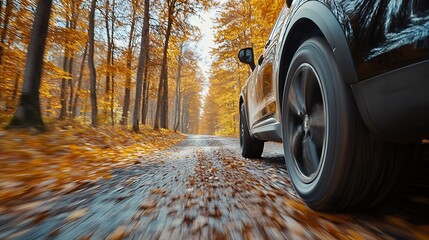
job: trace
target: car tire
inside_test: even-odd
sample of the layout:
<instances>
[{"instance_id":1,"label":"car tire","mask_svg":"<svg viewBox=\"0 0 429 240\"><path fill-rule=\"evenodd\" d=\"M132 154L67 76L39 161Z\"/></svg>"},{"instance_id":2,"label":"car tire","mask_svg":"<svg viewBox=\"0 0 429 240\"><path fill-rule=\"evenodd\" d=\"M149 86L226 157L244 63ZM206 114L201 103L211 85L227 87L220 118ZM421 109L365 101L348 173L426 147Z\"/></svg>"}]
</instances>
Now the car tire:
<instances>
[{"instance_id":1,"label":"car tire","mask_svg":"<svg viewBox=\"0 0 429 240\"><path fill-rule=\"evenodd\" d=\"M416 145L407 145L382 141L376 138L364 125L357 110L350 87L345 84L341 77L331 49L326 41L320 37L314 37L303 42L294 55L287 74L282 102L282 113L283 125L282 130L286 165L292 182L297 192L310 207L321 210L367 209L379 205L396 193L404 184L412 168L416 153Z\"/></svg>"},{"instance_id":2,"label":"car tire","mask_svg":"<svg viewBox=\"0 0 429 240\"><path fill-rule=\"evenodd\" d=\"M261 157L263 150L264 146L264 142L256 139L252 139L250 135L249 130L246 119L245 109L244 108L244 104L242 104L240 108L240 143L241 153L243 157L248 158L257 158Z\"/></svg>"}]
</instances>

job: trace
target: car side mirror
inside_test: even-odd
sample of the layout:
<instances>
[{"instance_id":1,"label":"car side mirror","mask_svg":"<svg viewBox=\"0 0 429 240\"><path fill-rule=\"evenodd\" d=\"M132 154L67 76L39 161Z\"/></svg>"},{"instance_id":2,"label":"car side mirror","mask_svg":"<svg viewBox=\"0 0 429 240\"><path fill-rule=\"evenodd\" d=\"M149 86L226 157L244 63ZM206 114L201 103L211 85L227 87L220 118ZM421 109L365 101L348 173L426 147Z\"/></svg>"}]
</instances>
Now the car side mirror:
<instances>
[{"instance_id":1,"label":"car side mirror","mask_svg":"<svg viewBox=\"0 0 429 240\"><path fill-rule=\"evenodd\" d=\"M255 68L254 56L253 49L254 48L244 48L239 51L238 56L239 59L242 63L249 64L252 70L252 72Z\"/></svg>"}]
</instances>

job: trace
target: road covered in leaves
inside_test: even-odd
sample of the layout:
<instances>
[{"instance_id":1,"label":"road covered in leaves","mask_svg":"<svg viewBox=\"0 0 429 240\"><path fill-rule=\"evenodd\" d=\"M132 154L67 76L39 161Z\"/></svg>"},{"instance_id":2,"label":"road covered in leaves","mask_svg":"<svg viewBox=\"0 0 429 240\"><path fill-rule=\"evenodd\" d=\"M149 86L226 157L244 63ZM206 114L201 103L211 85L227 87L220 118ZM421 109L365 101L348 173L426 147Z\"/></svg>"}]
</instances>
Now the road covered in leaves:
<instances>
[{"instance_id":1,"label":"road covered in leaves","mask_svg":"<svg viewBox=\"0 0 429 240\"><path fill-rule=\"evenodd\" d=\"M123 239L341 239L429 239L429 199L428 160L421 161L415 175L406 192L391 204L380 209L361 213L326 213L316 212L306 207L293 190L285 169L281 144L267 143L262 159L252 160L240 157L238 139L197 135L191 136L174 147L147 155L134 152L121 152L123 158L133 163L109 169L110 176L91 181L72 179L63 186L47 191L43 184L48 185L53 183L44 181L40 183L45 191L39 191L35 194L28 194L39 188L27 189L14 200L3 198L0 203L0 239ZM1 190L4 196L6 185L2 183ZM6 189L13 189L9 184Z\"/></svg>"}]
</instances>

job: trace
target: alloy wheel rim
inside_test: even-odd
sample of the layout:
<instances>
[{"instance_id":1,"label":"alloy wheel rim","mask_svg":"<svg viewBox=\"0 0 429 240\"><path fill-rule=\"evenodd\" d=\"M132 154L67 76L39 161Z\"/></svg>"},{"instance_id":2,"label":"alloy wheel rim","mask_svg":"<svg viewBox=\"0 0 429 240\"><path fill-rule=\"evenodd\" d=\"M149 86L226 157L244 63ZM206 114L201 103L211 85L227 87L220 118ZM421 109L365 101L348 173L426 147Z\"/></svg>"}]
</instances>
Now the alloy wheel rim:
<instances>
[{"instance_id":1,"label":"alloy wheel rim","mask_svg":"<svg viewBox=\"0 0 429 240\"><path fill-rule=\"evenodd\" d=\"M323 166L325 147L327 141L326 130L326 117L324 99L321 89L320 80L314 68L307 63L303 63L297 69L290 83L289 91L287 97L286 120L288 135L287 139L289 148L292 158L293 164L298 176L302 182L309 183L315 179Z\"/></svg>"}]
</instances>

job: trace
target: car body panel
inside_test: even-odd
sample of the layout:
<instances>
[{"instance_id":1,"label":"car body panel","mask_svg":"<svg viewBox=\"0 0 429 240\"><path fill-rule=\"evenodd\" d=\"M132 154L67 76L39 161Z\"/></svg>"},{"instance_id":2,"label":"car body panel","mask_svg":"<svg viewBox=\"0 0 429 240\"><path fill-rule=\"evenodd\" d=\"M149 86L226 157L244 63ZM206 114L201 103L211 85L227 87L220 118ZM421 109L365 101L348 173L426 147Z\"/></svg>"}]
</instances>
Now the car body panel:
<instances>
[{"instance_id":1,"label":"car body panel","mask_svg":"<svg viewBox=\"0 0 429 240\"><path fill-rule=\"evenodd\" d=\"M360 82L352 86L353 91L360 114L367 127L378 136L382 136L384 139L397 142L408 143L418 142L420 139L429 137L429 96L428 92L429 88L429 83L428 79L429 73L429 60L417 63L379 75L365 81Z\"/></svg>"},{"instance_id":2,"label":"car body panel","mask_svg":"<svg viewBox=\"0 0 429 240\"><path fill-rule=\"evenodd\" d=\"M315 25L331 48L339 68L342 79L351 87L365 81L388 73L429 59L429 2L424 0L414 0L410 1L402 0L389 1L369 0L294 0L290 8L284 7L267 41L267 45L258 62L242 91L242 98L248 111L248 125L253 136L265 140L278 139L281 131L281 102L287 71L294 52L298 46L290 46L293 41L299 43L299 36L306 34L301 27L304 21ZM376 116L376 110L366 111L369 101L362 92L367 90L363 87L354 87L354 93L359 92L359 96L355 96L359 110L366 124L371 126L371 122ZM377 130L384 122L379 122L369 128L383 137L393 139L384 133L395 128ZM371 86L371 84L359 84L359 86ZM406 133L395 138L402 137L407 138ZM389 79L384 79L384 84L388 83ZM372 92L372 96L382 93ZM420 70L425 73L429 74L428 70ZM401 76L396 73L395 79ZM391 126L399 127L395 123ZM415 133L412 138L416 138Z\"/></svg>"},{"instance_id":3,"label":"car body panel","mask_svg":"<svg viewBox=\"0 0 429 240\"><path fill-rule=\"evenodd\" d=\"M364 80L402 67L422 61L428 58L429 54L429 1L425 0L405 0L383 1L340 0L338 2L350 20L353 31L349 37L350 43L356 66L356 69L360 80Z\"/></svg>"}]
</instances>

